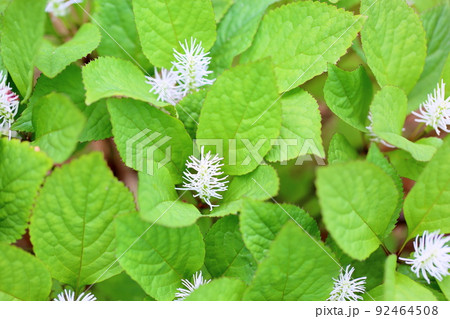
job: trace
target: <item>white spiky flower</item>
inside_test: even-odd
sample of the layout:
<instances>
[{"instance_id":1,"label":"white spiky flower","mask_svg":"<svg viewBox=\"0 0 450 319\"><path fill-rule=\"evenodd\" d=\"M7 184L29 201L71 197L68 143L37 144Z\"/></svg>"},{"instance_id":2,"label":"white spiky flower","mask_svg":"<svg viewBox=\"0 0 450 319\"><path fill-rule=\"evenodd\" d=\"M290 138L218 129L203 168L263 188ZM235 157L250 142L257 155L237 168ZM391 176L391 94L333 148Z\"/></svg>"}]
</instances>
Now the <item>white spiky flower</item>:
<instances>
[{"instance_id":1,"label":"white spiky flower","mask_svg":"<svg viewBox=\"0 0 450 319\"><path fill-rule=\"evenodd\" d=\"M71 290L65 289L64 291L59 294L58 294L57 298L54 299L54 301L94 301L98 299L91 293L85 294L84 292L82 293L75 299L75 293Z\"/></svg>"},{"instance_id":2,"label":"white spiky flower","mask_svg":"<svg viewBox=\"0 0 450 319\"><path fill-rule=\"evenodd\" d=\"M177 301L181 301L188 297L190 294L201 286L209 283L212 280L206 280L203 278L202 271L197 271L193 276L193 280L192 284L190 281L186 279L184 279L180 280L185 288L178 288L177 291L178 291L175 295L176 298L178 298Z\"/></svg>"},{"instance_id":3,"label":"white spiky flower","mask_svg":"<svg viewBox=\"0 0 450 319\"><path fill-rule=\"evenodd\" d=\"M191 92L196 90L205 85L210 85L214 83L214 79L208 79L208 76L213 72L208 70L211 59L208 52L205 53L201 42L197 43L197 39L191 38L190 46L186 39L184 44L180 42L181 48L185 52L181 53L174 49L174 56L176 61L172 63L179 75L178 82L182 90L184 97Z\"/></svg>"},{"instance_id":4,"label":"white spiky flower","mask_svg":"<svg viewBox=\"0 0 450 319\"><path fill-rule=\"evenodd\" d=\"M428 283L431 283L426 273L440 281L442 281L443 277L449 275L450 261L450 246L446 244L450 241L450 237L444 237L444 234L440 234L440 231L436 231L432 233L428 233L428 231L424 231L423 236L417 235L414 242L414 250L413 259L405 258L399 258L407 264L412 265L411 269L419 278L421 273L423 277Z\"/></svg>"},{"instance_id":5,"label":"white spiky flower","mask_svg":"<svg viewBox=\"0 0 450 319\"><path fill-rule=\"evenodd\" d=\"M348 265L344 272L342 267L338 278L333 278L334 282L334 287L327 300L332 301L357 301L358 299L362 300L363 298L357 294L364 294L365 292L366 277L362 277L354 279L352 279L352 275L355 269L355 268Z\"/></svg>"},{"instance_id":6,"label":"white spiky flower","mask_svg":"<svg viewBox=\"0 0 450 319\"><path fill-rule=\"evenodd\" d=\"M440 135L440 130L450 133L450 131L447 127L450 123L450 96L445 100L445 84L443 79L440 84L438 83L437 87L432 94L428 94L427 100L421 104L419 112L413 112L411 113L418 117L415 121L418 122L422 122L429 126L433 127L438 135Z\"/></svg>"},{"instance_id":7,"label":"white spiky flower","mask_svg":"<svg viewBox=\"0 0 450 319\"><path fill-rule=\"evenodd\" d=\"M366 128L368 131L369 140L375 143L380 143L390 148L394 148L396 147L392 145L383 140L376 135L373 130L373 121L372 114L373 113L369 112L368 117L370 124Z\"/></svg>"},{"instance_id":8,"label":"white spiky flower","mask_svg":"<svg viewBox=\"0 0 450 319\"><path fill-rule=\"evenodd\" d=\"M69 9L72 4L79 3L83 2L83 0L49 0L46 7L45 11L49 13L52 13L54 16L59 17L65 16L69 13Z\"/></svg>"},{"instance_id":9,"label":"white spiky flower","mask_svg":"<svg viewBox=\"0 0 450 319\"><path fill-rule=\"evenodd\" d=\"M10 86L7 82L7 74L3 74L3 71L0 71L0 131L5 132L7 131L11 140L11 126L14 121L14 118L18 111L19 107L19 99L18 95L13 92Z\"/></svg>"},{"instance_id":10,"label":"white spiky flower","mask_svg":"<svg viewBox=\"0 0 450 319\"><path fill-rule=\"evenodd\" d=\"M220 199L223 197L217 192L222 192L227 190L227 185L228 181L225 181L228 176L217 178L223 174L221 170L222 165L219 161L224 160L217 155L212 156L210 151L205 156L203 145L201 148L201 156L198 160L195 156L190 156L189 158L191 162L188 160L186 164L187 168L184 174L183 179L185 180L182 188L176 188L179 190L190 190L195 191L194 197L199 197L210 206L210 210L211 210L218 205L212 205L210 201L211 197ZM189 169L196 170L193 174Z\"/></svg>"},{"instance_id":11,"label":"white spiky flower","mask_svg":"<svg viewBox=\"0 0 450 319\"><path fill-rule=\"evenodd\" d=\"M162 68L160 72L155 68L155 72L154 77L146 76L147 81L145 81L153 87L149 91L158 95L158 101L166 102L172 105L176 105L183 97L181 89L177 84L178 82L178 73L173 70L173 68L169 70Z\"/></svg>"}]
</instances>

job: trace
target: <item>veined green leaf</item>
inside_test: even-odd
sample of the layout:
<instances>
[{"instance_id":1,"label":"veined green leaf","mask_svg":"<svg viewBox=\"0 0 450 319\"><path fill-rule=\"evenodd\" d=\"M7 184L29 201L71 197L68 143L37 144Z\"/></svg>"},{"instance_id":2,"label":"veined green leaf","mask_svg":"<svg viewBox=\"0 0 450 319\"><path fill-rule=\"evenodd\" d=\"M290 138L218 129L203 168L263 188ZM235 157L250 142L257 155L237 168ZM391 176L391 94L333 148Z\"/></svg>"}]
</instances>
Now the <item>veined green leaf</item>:
<instances>
[{"instance_id":1,"label":"veined green leaf","mask_svg":"<svg viewBox=\"0 0 450 319\"><path fill-rule=\"evenodd\" d=\"M215 280L205 285L201 286L192 293L184 300L189 301L241 301L246 288L246 285L241 280L233 278L220 278Z\"/></svg>"},{"instance_id":2,"label":"veined green leaf","mask_svg":"<svg viewBox=\"0 0 450 319\"><path fill-rule=\"evenodd\" d=\"M352 147L346 138L341 133L335 133L331 139L328 151L328 163L331 164L342 162L346 162L349 161L358 159L358 154L356 150Z\"/></svg>"},{"instance_id":3,"label":"veined green leaf","mask_svg":"<svg viewBox=\"0 0 450 319\"><path fill-rule=\"evenodd\" d=\"M234 1L235 0L212 0L212 3L215 15L215 19L217 23L220 21L227 12L229 8L233 5Z\"/></svg>"}]
</instances>

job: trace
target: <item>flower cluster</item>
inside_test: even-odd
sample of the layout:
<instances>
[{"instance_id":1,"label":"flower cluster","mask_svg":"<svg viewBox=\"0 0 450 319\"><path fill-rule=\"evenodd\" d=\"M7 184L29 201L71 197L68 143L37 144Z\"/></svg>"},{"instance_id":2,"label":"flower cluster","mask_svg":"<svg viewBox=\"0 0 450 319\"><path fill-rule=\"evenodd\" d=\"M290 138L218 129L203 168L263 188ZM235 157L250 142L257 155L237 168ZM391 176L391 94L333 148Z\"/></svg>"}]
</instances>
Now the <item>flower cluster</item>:
<instances>
[{"instance_id":1,"label":"flower cluster","mask_svg":"<svg viewBox=\"0 0 450 319\"><path fill-rule=\"evenodd\" d=\"M390 148L394 148L396 147L392 145L383 140L376 135L373 130L373 121L371 112L369 112L368 119L370 123L366 128L368 131L368 135L370 140L375 143L380 143Z\"/></svg>"},{"instance_id":2,"label":"flower cluster","mask_svg":"<svg viewBox=\"0 0 450 319\"><path fill-rule=\"evenodd\" d=\"M10 86L7 82L7 74L3 74L3 71L0 71L0 132L5 131L9 131L9 138L11 138L11 126L14 121L14 118L18 111L19 105L19 99L18 95L13 92Z\"/></svg>"},{"instance_id":3,"label":"flower cluster","mask_svg":"<svg viewBox=\"0 0 450 319\"><path fill-rule=\"evenodd\" d=\"M75 299L75 294L72 290L65 289L64 291L59 294L58 294L57 298L54 299L54 301L96 301L97 299L94 295L90 293L86 294L84 292L82 293Z\"/></svg>"},{"instance_id":4,"label":"flower cluster","mask_svg":"<svg viewBox=\"0 0 450 319\"><path fill-rule=\"evenodd\" d=\"M212 205L210 199L212 197L220 199L223 197L217 192L222 192L227 190L227 184L229 182L224 180L229 176L218 178L218 176L222 175L221 167L224 165L219 162L224 159L217 156L217 154L213 157L209 151L205 156L204 151L204 146L201 149L201 158L199 159L193 156L188 157L191 161L186 163L187 169L184 173L183 179L185 179L185 181L182 188L176 188L179 190L192 190L196 192L195 197L200 197L203 201L209 205L211 210L213 207L217 207L217 205ZM190 173L189 168L195 170L195 173Z\"/></svg>"},{"instance_id":5,"label":"flower cluster","mask_svg":"<svg viewBox=\"0 0 450 319\"><path fill-rule=\"evenodd\" d=\"M444 276L449 275L450 261L450 247L447 243L450 241L450 237L446 237L438 231L429 234L428 231L424 231L423 235L415 237L413 259L405 258L399 258L407 264L412 265L411 269L419 278L421 273L423 277L429 284L430 282L427 273L441 282Z\"/></svg>"},{"instance_id":6,"label":"flower cluster","mask_svg":"<svg viewBox=\"0 0 450 319\"><path fill-rule=\"evenodd\" d=\"M205 85L212 85L215 79L208 79L208 76L213 72L208 70L211 59L208 52L205 53L202 46L202 42L198 43L196 39L191 38L190 46L186 40L184 44L180 42L183 52L181 53L174 49L174 57L176 61L172 62L173 66L170 70L162 68L160 74L155 67L155 77L147 76L147 83L153 87L149 91L158 95L158 100L174 105L187 95Z\"/></svg>"},{"instance_id":7,"label":"flower cluster","mask_svg":"<svg viewBox=\"0 0 450 319\"><path fill-rule=\"evenodd\" d=\"M333 278L334 282L334 287L328 299L330 301L357 301L358 299L362 300L363 298L357 294L365 294L365 283L366 277L361 277L356 279L352 279L352 275L355 269L355 268L348 265L343 273L343 267L338 278Z\"/></svg>"},{"instance_id":8,"label":"flower cluster","mask_svg":"<svg viewBox=\"0 0 450 319\"><path fill-rule=\"evenodd\" d=\"M65 16L69 13L69 9L72 4L79 3L83 2L83 0L49 0L46 7L45 11L49 13L52 13L54 16L59 17Z\"/></svg>"},{"instance_id":9,"label":"flower cluster","mask_svg":"<svg viewBox=\"0 0 450 319\"><path fill-rule=\"evenodd\" d=\"M184 288L179 288L177 289L178 291L175 295L177 301L181 301L188 297L190 294L201 286L209 283L212 280L206 280L203 278L202 271L199 271L193 275L193 283L186 279L182 279L182 284L186 287Z\"/></svg>"},{"instance_id":10,"label":"flower cluster","mask_svg":"<svg viewBox=\"0 0 450 319\"><path fill-rule=\"evenodd\" d=\"M411 113L418 117L415 121L424 123L428 126L432 126L438 135L440 135L440 130L445 132L450 133L450 131L447 127L450 123L450 96L445 100L445 84L442 79L440 86L439 82L433 94L429 94L427 99L420 107L419 112L413 112Z\"/></svg>"}]
</instances>

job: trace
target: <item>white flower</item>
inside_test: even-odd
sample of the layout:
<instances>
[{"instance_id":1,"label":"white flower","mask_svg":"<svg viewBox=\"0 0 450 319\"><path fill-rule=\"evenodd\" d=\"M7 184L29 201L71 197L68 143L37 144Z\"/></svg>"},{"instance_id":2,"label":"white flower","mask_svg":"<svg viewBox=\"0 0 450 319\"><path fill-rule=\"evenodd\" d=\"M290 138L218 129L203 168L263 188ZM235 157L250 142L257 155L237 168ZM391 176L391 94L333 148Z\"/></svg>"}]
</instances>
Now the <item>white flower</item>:
<instances>
[{"instance_id":1,"label":"white flower","mask_svg":"<svg viewBox=\"0 0 450 319\"><path fill-rule=\"evenodd\" d=\"M79 3L83 2L83 0L49 0L46 7L45 11L49 13L52 13L54 16L59 17L65 16L69 13L69 9L72 4Z\"/></svg>"},{"instance_id":2,"label":"white flower","mask_svg":"<svg viewBox=\"0 0 450 319\"><path fill-rule=\"evenodd\" d=\"M400 258L402 260L407 264L412 265L411 270L420 278L420 272L425 280L430 283L427 273L433 277L440 281L446 276L449 275L450 261L450 246L446 245L450 241L450 237L444 237L444 234L439 234L439 230L430 234L425 230L422 237L418 236L415 238L414 245L415 251L413 255L414 259Z\"/></svg>"},{"instance_id":3,"label":"white flower","mask_svg":"<svg viewBox=\"0 0 450 319\"><path fill-rule=\"evenodd\" d=\"M201 286L209 283L212 280L207 280L207 281L203 278L202 271L199 271L193 275L193 283L186 279L181 280L186 289L182 288L177 288L178 292L175 295L176 298L178 298L177 301L181 301L188 297L193 291L197 289Z\"/></svg>"},{"instance_id":4,"label":"white flower","mask_svg":"<svg viewBox=\"0 0 450 319\"><path fill-rule=\"evenodd\" d=\"M208 75L212 73L212 71L207 71L211 60L208 56L209 52L205 53L201 42L197 44L195 39L191 38L190 47L186 39L184 45L180 42L182 48L185 53L180 53L174 49L174 56L177 61L172 63L179 75L178 82L182 90L184 96L195 90L196 90L205 85L210 85L214 83L214 79L207 79Z\"/></svg>"},{"instance_id":5,"label":"white flower","mask_svg":"<svg viewBox=\"0 0 450 319\"><path fill-rule=\"evenodd\" d=\"M333 301L356 301L359 299L364 299L360 296L356 294L359 293L363 294L365 291L365 281L366 277L362 277L355 279L351 278L355 268L348 265L345 270L345 273L343 273L343 268L342 268L338 279L333 278L334 282L334 288L330 294L328 300Z\"/></svg>"},{"instance_id":6,"label":"white flower","mask_svg":"<svg viewBox=\"0 0 450 319\"><path fill-rule=\"evenodd\" d=\"M390 148L394 148L396 147L392 145L383 140L376 135L373 130L373 121L371 112L369 112L368 118L370 122L370 125L365 128L370 132L368 134L369 138L372 142L379 143L380 143Z\"/></svg>"},{"instance_id":7,"label":"white flower","mask_svg":"<svg viewBox=\"0 0 450 319\"><path fill-rule=\"evenodd\" d=\"M202 145L201 152L201 158L199 159L193 156L188 157L191 161L186 163L187 169L184 173L183 179L185 179L185 181L182 188L175 188L179 190L192 190L198 193L193 196L195 197L199 197L210 206L210 210L218 205L212 205L210 201L211 196L212 197L220 199L223 197L217 192L222 192L227 190L227 186L225 184L229 181L224 181L228 176L218 178L216 177L223 174L221 170L222 164L219 162L224 159L219 157L216 153L213 158L210 152L204 155L204 148ZM197 172L191 173L188 169L191 168Z\"/></svg>"},{"instance_id":8,"label":"white flower","mask_svg":"<svg viewBox=\"0 0 450 319\"><path fill-rule=\"evenodd\" d=\"M85 294L84 292L82 293L75 299L75 294L72 290L65 289L64 291L59 294L58 294L57 298L54 299L54 301L95 301L96 297L92 294L91 293Z\"/></svg>"},{"instance_id":9,"label":"white flower","mask_svg":"<svg viewBox=\"0 0 450 319\"><path fill-rule=\"evenodd\" d=\"M440 135L440 129L450 134L450 130L446 127L450 124L450 97L445 100L445 84L442 79L440 87L438 82L437 88L434 90L434 94L428 94L427 100L421 104L419 112L411 112L419 118L414 120L417 122L423 122L428 126L432 126L435 130L438 135Z\"/></svg>"},{"instance_id":10,"label":"white flower","mask_svg":"<svg viewBox=\"0 0 450 319\"><path fill-rule=\"evenodd\" d=\"M11 138L11 126L14 121L14 118L18 111L19 105L19 99L18 95L13 92L8 82L7 85L7 74L3 75L3 71L0 71L0 131L4 132L5 131L9 131L9 138Z\"/></svg>"},{"instance_id":11,"label":"white flower","mask_svg":"<svg viewBox=\"0 0 450 319\"><path fill-rule=\"evenodd\" d=\"M146 76L147 81L145 81L153 87L149 91L158 95L158 101L161 101L169 103L173 105L177 104L183 97L180 86L177 86L178 77L178 73L173 70L173 68L169 70L162 68L160 74L155 67L155 73L154 77Z\"/></svg>"}]
</instances>

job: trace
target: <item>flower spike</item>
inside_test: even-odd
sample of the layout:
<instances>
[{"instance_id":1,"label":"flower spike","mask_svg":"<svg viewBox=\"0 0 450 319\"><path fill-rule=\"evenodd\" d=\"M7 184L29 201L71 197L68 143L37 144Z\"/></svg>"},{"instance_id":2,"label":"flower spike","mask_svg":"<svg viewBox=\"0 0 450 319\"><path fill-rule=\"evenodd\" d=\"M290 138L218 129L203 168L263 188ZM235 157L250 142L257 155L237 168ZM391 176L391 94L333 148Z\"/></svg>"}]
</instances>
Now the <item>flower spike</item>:
<instances>
[{"instance_id":1,"label":"flower spike","mask_svg":"<svg viewBox=\"0 0 450 319\"><path fill-rule=\"evenodd\" d=\"M198 271L200 272L196 272L193 276L193 283L186 279L182 279L182 284L186 287L184 288L179 288L177 289L178 291L175 295L177 301L181 301L188 297L190 294L201 286L209 283L212 280L206 280L203 278L202 271Z\"/></svg>"},{"instance_id":2,"label":"flower spike","mask_svg":"<svg viewBox=\"0 0 450 319\"><path fill-rule=\"evenodd\" d=\"M334 288L330 294L330 297L326 300L333 301L355 301L364 299L357 293L364 294L365 292L365 283L366 277L361 277L356 279L352 279L352 275L355 269L355 268L348 265L344 272L342 267L338 278L333 278L334 282Z\"/></svg>"},{"instance_id":3,"label":"flower spike","mask_svg":"<svg viewBox=\"0 0 450 319\"><path fill-rule=\"evenodd\" d=\"M3 71L0 71L0 132L5 131L9 132L9 139L11 139L11 126L14 121L14 118L18 111L19 105L19 99L18 95L13 92L10 86L7 82L7 74L3 75Z\"/></svg>"},{"instance_id":4,"label":"flower spike","mask_svg":"<svg viewBox=\"0 0 450 319\"><path fill-rule=\"evenodd\" d=\"M173 70L173 68L169 70L162 68L160 74L155 67L155 73L154 77L146 76L146 83L151 85L152 87L149 91L158 95L157 100L168 103L172 105L176 105L183 97L181 90L179 86L177 86L178 78L178 73Z\"/></svg>"},{"instance_id":5,"label":"flower spike","mask_svg":"<svg viewBox=\"0 0 450 319\"><path fill-rule=\"evenodd\" d=\"M65 16L69 13L69 9L72 4L79 3L83 2L83 0L49 0L46 7L45 11L52 14L57 17L61 17Z\"/></svg>"},{"instance_id":6,"label":"flower spike","mask_svg":"<svg viewBox=\"0 0 450 319\"><path fill-rule=\"evenodd\" d=\"M54 301L94 301L98 299L91 293L85 294L84 292L82 293L75 299L75 294L72 290L65 289L64 291L59 294L58 294L57 298L54 299Z\"/></svg>"}]
</instances>

